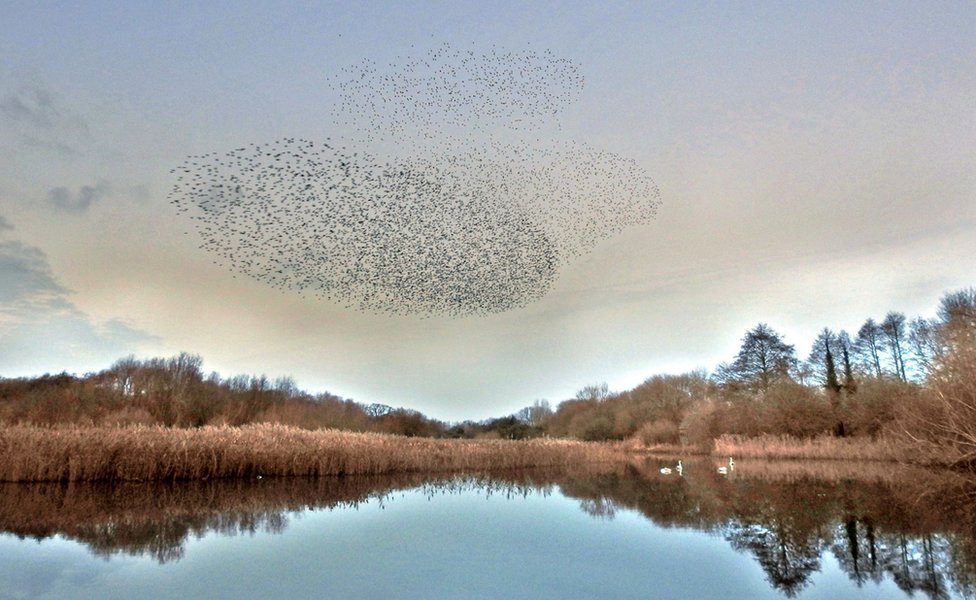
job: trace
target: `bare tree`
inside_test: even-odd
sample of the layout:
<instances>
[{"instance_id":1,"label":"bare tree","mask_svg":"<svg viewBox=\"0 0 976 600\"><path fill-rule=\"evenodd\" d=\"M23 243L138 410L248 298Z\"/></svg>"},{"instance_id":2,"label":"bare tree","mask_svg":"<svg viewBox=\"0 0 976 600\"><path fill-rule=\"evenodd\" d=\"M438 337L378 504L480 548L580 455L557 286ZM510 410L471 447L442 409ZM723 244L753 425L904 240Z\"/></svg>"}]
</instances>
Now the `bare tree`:
<instances>
[{"instance_id":1,"label":"bare tree","mask_svg":"<svg viewBox=\"0 0 976 600\"><path fill-rule=\"evenodd\" d=\"M912 320L909 324L908 342L910 354L916 367L916 372L923 375L931 370L933 360L937 351L935 339L935 329L932 323L924 318L919 317Z\"/></svg>"},{"instance_id":2,"label":"bare tree","mask_svg":"<svg viewBox=\"0 0 976 600\"><path fill-rule=\"evenodd\" d=\"M601 382L603 383L587 385L576 393L576 399L581 400L592 400L597 402L601 402L608 399L611 395L607 382Z\"/></svg>"},{"instance_id":3,"label":"bare tree","mask_svg":"<svg viewBox=\"0 0 976 600\"><path fill-rule=\"evenodd\" d=\"M854 345L855 352L869 368L869 370L873 370L876 377L880 378L883 374L880 360L880 356L883 351L883 333L880 326L873 319L868 318L858 331L855 346Z\"/></svg>"},{"instance_id":4,"label":"bare tree","mask_svg":"<svg viewBox=\"0 0 976 600\"><path fill-rule=\"evenodd\" d=\"M538 399L530 406L524 407L515 415L517 419L531 426L541 427L549 416L553 415L553 410L548 400L544 399Z\"/></svg>"},{"instance_id":5,"label":"bare tree","mask_svg":"<svg viewBox=\"0 0 976 600\"><path fill-rule=\"evenodd\" d=\"M135 375L141 367L141 363L132 355L126 357L118 360L109 368L110 375L114 378L114 385L121 394L125 396L131 396L135 394L134 383Z\"/></svg>"},{"instance_id":6,"label":"bare tree","mask_svg":"<svg viewBox=\"0 0 976 600\"><path fill-rule=\"evenodd\" d=\"M904 356L904 349L907 342L906 319L904 314L892 311L887 314L880 327L887 343L889 352L895 373L902 381L907 381Z\"/></svg>"},{"instance_id":7,"label":"bare tree","mask_svg":"<svg viewBox=\"0 0 976 600\"><path fill-rule=\"evenodd\" d=\"M918 411L913 422L918 433L908 432L916 439L928 445L937 456L956 467L976 471L976 287L947 294L942 299L937 319L932 323L934 344L937 349L933 356L927 381L933 390L934 406Z\"/></svg>"}]
</instances>

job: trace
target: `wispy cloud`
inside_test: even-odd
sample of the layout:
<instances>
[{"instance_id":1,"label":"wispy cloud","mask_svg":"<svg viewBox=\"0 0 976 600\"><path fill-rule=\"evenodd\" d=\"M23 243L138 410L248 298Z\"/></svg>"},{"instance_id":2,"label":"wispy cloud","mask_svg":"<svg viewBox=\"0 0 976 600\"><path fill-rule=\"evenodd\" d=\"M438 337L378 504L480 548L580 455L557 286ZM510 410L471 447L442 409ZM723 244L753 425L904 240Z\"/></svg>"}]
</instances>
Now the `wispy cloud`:
<instances>
[{"instance_id":1,"label":"wispy cloud","mask_svg":"<svg viewBox=\"0 0 976 600\"><path fill-rule=\"evenodd\" d=\"M76 192L64 187L56 187L47 192L47 201L50 206L59 210L78 213L87 211L94 203L112 194L112 186L108 181L100 180L94 186L87 185L80 187Z\"/></svg>"},{"instance_id":2,"label":"wispy cloud","mask_svg":"<svg viewBox=\"0 0 976 600\"><path fill-rule=\"evenodd\" d=\"M9 126L22 142L30 146L34 146L69 154L77 153L81 147L91 140L89 125L84 118L67 108L55 94L38 85L29 85L0 97L0 119Z\"/></svg>"},{"instance_id":3,"label":"wispy cloud","mask_svg":"<svg viewBox=\"0 0 976 600\"><path fill-rule=\"evenodd\" d=\"M23 313L26 306L53 308L52 299L60 303L70 292L56 281L51 271L47 257L39 248L26 245L19 241L0 242L0 314L11 311Z\"/></svg>"},{"instance_id":4,"label":"wispy cloud","mask_svg":"<svg viewBox=\"0 0 976 600\"><path fill-rule=\"evenodd\" d=\"M0 361L0 372L22 374L36 373L40 370L59 370L65 368L96 368L120 356L159 342L159 338L117 319L97 323L70 300L72 292L58 281L51 269L47 255L41 249L16 241L0 242Z\"/></svg>"}]
</instances>

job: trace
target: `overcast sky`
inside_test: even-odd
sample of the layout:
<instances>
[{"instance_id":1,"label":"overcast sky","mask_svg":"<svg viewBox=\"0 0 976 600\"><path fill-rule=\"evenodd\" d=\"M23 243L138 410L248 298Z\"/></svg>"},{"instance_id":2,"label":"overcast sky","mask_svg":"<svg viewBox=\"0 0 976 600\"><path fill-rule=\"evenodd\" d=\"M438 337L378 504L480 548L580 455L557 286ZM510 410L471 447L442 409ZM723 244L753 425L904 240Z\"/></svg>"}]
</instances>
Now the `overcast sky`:
<instances>
[{"instance_id":1,"label":"overcast sky","mask_svg":"<svg viewBox=\"0 0 976 600\"><path fill-rule=\"evenodd\" d=\"M816 332L824 326L855 331L867 317L882 318L889 309L930 317L943 291L976 285L976 4L969 2L570 3L472 2L278 3L279 2L158 2L6 2L0 22L0 376L100 370L119 357L199 353L208 371L293 376L301 388L411 408L448 420L505 415L542 397L558 403L586 384L607 381L612 389L625 389L656 373L708 368L733 357L744 332L762 320L777 330L805 357ZM546 296L522 308L488 316L436 317L366 313L270 287L214 264L191 224L167 203L174 168L186 157L294 136L320 141L335 135L336 96L329 78L367 58L383 65L446 44L468 50L549 51L578 65L586 81L577 101L560 113L560 136L633 160L659 185L661 204L655 220L622 231L564 267Z\"/></svg>"}]
</instances>

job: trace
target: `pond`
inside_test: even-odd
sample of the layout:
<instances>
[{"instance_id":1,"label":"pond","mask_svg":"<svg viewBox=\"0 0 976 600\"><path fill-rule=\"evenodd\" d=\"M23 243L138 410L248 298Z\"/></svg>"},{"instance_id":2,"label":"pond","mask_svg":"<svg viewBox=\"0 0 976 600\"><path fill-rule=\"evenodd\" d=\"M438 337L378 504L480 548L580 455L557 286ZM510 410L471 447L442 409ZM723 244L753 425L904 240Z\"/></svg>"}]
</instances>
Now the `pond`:
<instances>
[{"instance_id":1,"label":"pond","mask_svg":"<svg viewBox=\"0 0 976 600\"><path fill-rule=\"evenodd\" d=\"M432 477L416 475L381 478L294 479L109 485L0 484L0 598L536 598L976 598L976 520L970 480L889 466L834 463L739 461L732 473L722 474L711 460L685 460L683 474L659 472L672 459L649 459L617 464L581 465L570 470Z\"/></svg>"}]
</instances>

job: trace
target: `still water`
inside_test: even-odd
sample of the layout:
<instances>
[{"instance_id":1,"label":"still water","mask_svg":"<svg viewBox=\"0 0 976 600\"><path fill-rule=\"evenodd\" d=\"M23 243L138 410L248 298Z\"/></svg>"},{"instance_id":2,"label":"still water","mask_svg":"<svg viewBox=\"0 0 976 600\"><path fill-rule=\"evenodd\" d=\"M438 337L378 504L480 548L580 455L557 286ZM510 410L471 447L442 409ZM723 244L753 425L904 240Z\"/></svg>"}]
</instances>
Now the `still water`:
<instances>
[{"instance_id":1,"label":"still water","mask_svg":"<svg viewBox=\"0 0 976 600\"><path fill-rule=\"evenodd\" d=\"M430 479L422 477L263 480L172 484L82 485L0 485L0 598L425 598L825 598L976 598L976 529L970 481L928 473L849 464L775 463L740 460L735 471L723 476L710 461L685 461L683 476L661 474L659 468L674 461L653 459L625 464L581 466L567 472L540 471Z\"/></svg>"}]
</instances>

